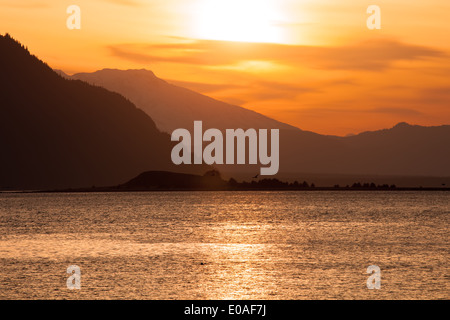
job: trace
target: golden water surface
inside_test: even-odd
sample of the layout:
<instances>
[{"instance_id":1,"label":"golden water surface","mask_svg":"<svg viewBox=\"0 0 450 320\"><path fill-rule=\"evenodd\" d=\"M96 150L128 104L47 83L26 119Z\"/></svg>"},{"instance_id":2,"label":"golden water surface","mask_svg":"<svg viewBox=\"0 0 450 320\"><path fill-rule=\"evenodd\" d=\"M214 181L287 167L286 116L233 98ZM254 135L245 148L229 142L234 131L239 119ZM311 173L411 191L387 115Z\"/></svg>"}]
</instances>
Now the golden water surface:
<instances>
[{"instance_id":1,"label":"golden water surface","mask_svg":"<svg viewBox=\"0 0 450 320\"><path fill-rule=\"evenodd\" d=\"M0 299L419 299L450 299L448 227L450 208L450 194L446 192L368 192L294 191L290 192L189 192L33 194L0 194ZM72 264L81 268L81 290L67 290L67 269ZM368 290L366 284L369 275L366 271L371 264L381 268L381 290Z\"/></svg>"}]
</instances>

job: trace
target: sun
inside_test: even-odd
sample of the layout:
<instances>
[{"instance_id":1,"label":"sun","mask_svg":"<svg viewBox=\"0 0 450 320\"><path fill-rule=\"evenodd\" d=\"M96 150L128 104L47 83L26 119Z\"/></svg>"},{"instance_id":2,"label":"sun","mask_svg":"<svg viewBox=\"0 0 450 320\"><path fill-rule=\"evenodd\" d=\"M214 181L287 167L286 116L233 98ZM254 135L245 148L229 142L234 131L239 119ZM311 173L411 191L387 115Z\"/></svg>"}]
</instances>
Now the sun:
<instances>
[{"instance_id":1,"label":"sun","mask_svg":"<svg viewBox=\"0 0 450 320\"><path fill-rule=\"evenodd\" d=\"M279 25L280 17L276 7L276 0L203 0L198 5L195 16L195 36L202 39L231 41L248 42L263 42L276 43L283 42L282 28Z\"/></svg>"}]
</instances>

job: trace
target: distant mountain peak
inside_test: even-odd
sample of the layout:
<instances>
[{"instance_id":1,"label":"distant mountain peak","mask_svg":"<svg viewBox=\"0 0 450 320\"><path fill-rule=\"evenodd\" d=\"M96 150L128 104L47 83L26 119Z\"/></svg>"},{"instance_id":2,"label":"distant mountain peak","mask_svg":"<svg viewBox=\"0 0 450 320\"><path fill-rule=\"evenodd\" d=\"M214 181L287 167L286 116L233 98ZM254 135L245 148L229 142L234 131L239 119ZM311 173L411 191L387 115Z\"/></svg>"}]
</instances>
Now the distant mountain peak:
<instances>
[{"instance_id":1,"label":"distant mountain peak","mask_svg":"<svg viewBox=\"0 0 450 320\"><path fill-rule=\"evenodd\" d=\"M119 70L115 69L104 69L91 73L82 73L74 74L71 78L88 82L118 93L124 96L152 117L160 130L169 133L178 128L190 128L195 120L202 119L207 127L220 129L233 128L254 128L258 129L269 128L275 128L299 131L299 129L267 117L254 111L220 101L188 89L171 84L155 75L152 71L144 69Z\"/></svg>"},{"instance_id":2,"label":"distant mountain peak","mask_svg":"<svg viewBox=\"0 0 450 320\"><path fill-rule=\"evenodd\" d=\"M111 68L106 68L90 73L79 73L72 75L71 79L79 79L95 85L99 85L113 91L118 92L116 87L111 88L111 85L120 85L120 87L124 86L128 88L136 88L139 84L143 83L149 86L157 86L164 85L166 82L155 75L152 71L145 69L132 69L122 70Z\"/></svg>"},{"instance_id":3,"label":"distant mountain peak","mask_svg":"<svg viewBox=\"0 0 450 320\"><path fill-rule=\"evenodd\" d=\"M392 128L407 128L413 126L405 122L401 122L397 124Z\"/></svg>"},{"instance_id":4,"label":"distant mountain peak","mask_svg":"<svg viewBox=\"0 0 450 320\"><path fill-rule=\"evenodd\" d=\"M162 81L162 79L158 78L154 73L153 71L145 69L129 69L123 70L112 68L103 68L105 69L98 70L92 73L94 75L105 75L111 77L117 76L118 73L137 78L142 78L154 80ZM82 74L87 74L85 73L79 73Z\"/></svg>"},{"instance_id":5,"label":"distant mountain peak","mask_svg":"<svg viewBox=\"0 0 450 320\"><path fill-rule=\"evenodd\" d=\"M102 72L121 72L135 74L143 74L156 77L156 76L153 71L144 68L138 69L130 69L122 70L114 68L106 68L102 69L97 71L95 71L99 73Z\"/></svg>"}]
</instances>

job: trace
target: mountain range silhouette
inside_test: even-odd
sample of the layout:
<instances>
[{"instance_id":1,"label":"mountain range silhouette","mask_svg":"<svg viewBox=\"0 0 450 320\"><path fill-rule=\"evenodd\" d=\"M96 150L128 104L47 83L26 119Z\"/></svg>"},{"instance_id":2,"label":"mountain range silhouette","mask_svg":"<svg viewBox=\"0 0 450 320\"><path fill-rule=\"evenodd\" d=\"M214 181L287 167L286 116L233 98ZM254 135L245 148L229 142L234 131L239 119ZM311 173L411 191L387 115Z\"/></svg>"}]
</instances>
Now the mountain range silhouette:
<instances>
[{"instance_id":1,"label":"mountain range silhouette","mask_svg":"<svg viewBox=\"0 0 450 320\"><path fill-rule=\"evenodd\" d=\"M399 123L392 128L343 137L329 136L306 131L277 121L250 110L222 102L181 87L176 86L156 77L153 72L146 70L123 70L105 69L96 72L75 74L69 78L82 80L121 94L147 113L162 131L169 133L178 128L192 129L194 120L202 120L205 128L217 128L223 130L230 128L256 129L275 128L280 129L280 175L289 176L298 173L319 173L361 175L450 176L450 168L448 160L450 156L450 125L427 127ZM217 168L232 175L241 172L258 172L257 167L228 166L224 165Z\"/></svg>"},{"instance_id":2,"label":"mountain range silhouette","mask_svg":"<svg viewBox=\"0 0 450 320\"><path fill-rule=\"evenodd\" d=\"M146 171L166 171L202 174L211 168L202 165L174 166L169 155L173 145L169 134L173 128L192 128L194 120L202 120L205 126L219 129L280 128L280 176L290 176L325 173L358 175L362 174L449 177L450 173L450 125L426 127L401 123L392 128L345 137L328 136L302 130L241 107L230 105L174 85L158 78L149 70L118 70L108 69L89 74L79 74L72 76L58 74L9 35L0 36L0 130L2 153L0 160L0 189L40 189L118 185ZM261 165L251 166L224 165L215 167L229 176L242 175L253 177Z\"/></svg>"}]
</instances>

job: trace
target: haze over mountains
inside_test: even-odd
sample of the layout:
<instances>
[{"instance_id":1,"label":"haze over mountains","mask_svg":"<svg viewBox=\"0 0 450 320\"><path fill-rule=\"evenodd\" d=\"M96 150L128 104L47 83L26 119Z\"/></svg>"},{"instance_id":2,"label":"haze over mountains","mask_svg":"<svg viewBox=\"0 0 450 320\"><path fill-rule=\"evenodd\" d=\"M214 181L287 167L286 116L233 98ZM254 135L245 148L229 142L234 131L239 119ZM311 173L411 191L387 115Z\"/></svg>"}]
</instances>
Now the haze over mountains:
<instances>
[{"instance_id":1,"label":"haze over mountains","mask_svg":"<svg viewBox=\"0 0 450 320\"><path fill-rule=\"evenodd\" d=\"M204 128L218 128L223 130L227 128L280 128L280 174L286 176L297 173L317 173L361 175L446 176L450 176L450 126L425 127L401 123L390 129L362 133L354 136L344 137L327 136L305 131L279 122L249 110L212 99L187 89L176 86L156 77L150 70L119 70L105 69L92 73L81 73L73 75L72 78L83 80L122 94L152 117L159 128L169 133L178 128L186 128L192 130L194 120L203 120ZM229 166L218 166L221 171L235 172L251 170L257 173L256 168Z\"/></svg>"}]
</instances>

